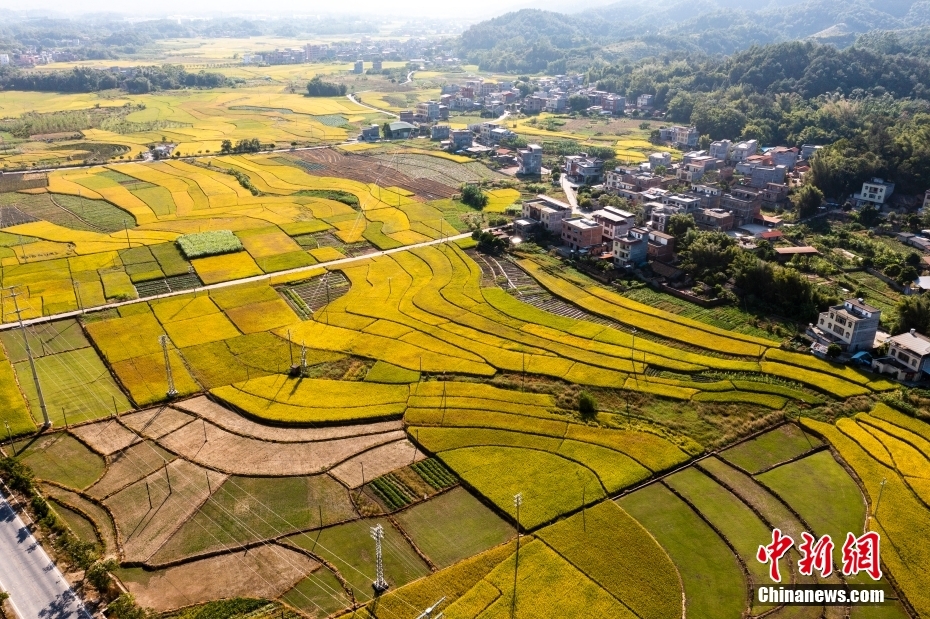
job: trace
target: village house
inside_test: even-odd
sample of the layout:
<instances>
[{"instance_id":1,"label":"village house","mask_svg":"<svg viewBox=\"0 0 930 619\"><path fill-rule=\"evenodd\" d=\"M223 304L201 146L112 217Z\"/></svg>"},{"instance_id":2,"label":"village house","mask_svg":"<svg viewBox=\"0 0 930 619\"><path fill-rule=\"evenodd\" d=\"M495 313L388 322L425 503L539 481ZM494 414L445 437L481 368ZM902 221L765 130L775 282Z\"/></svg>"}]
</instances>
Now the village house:
<instances>
[{"instance_id":1,"label":"village house","mask_svg":"<svg viewBox=\"0 0 930 619\"><path fill-rule=\"evenodd\" d=\"M846 352L853 353L865 350L871 350L874 346L875 337L880 323L881 310L864 303L862 298L846 300L842 305L834 306L819 314L817 325L809 327L808 334L816 340L825 345L836 342Z\"/></svg>"},{"instance_id":2,"label":"village house","mask_svg":"<svg viewBox=\"0 0 930 619\"><path fill-rule=\"evenodd\" d=\"M616 237L613 242L613 257L615 265L619 267L635 266L640 266L646 263L648 258L648 241L649 229L638 227L634 227L625 235L620 237Z\"/></svg>"},{"instance_id":3,"label":"village house","mask_svg":"<svg viewBox=\"0 0 930 619\"><path fill-rule=\"evenodd\" d=\"M524 201L522 207L522 218L538 223L551 233L560 234L563 220L572 216L572 209L570 205L545 195L540 194L536 198Z\"/></svg>"},{"instance_id":4,"label":"village house","mask_svg":"<svg viewBox=\"0 0 930 619\"><path fill-rule=\"evenodd\" d=\"M910 331L893 337L889 339L889 350L887 356L874 359L872 363L873 370L892 375L898 380L910 381L919 380L930 374L930 339L912 329Z\"/></svg>"},{"instance_id":5,"label":"village house","mask_svg":"<svg viewBox=\"0 0 930 619\"><path fill-rule=\"evenodd\" d=\"M862 207L862 206L871 205L881 208L892 194L895 186L894 183L889 183L880 178L872 178L871 181L863 183L862 189L860 193L853 196L857 206Z\"/></svg>"},{"instance_id":6,"label":"village house","mask_svg":"<svg viewBox=\"0 0 930 619\"><path fill-rule=\"evenodd\" d=\"M380 128L378 124L373 124L368 127L362 128L360 138L363 141L376 141L380 139Z\"/></svg>"},{"instance_id":7,"label":"village house","mask_svg":"<svg viewBox=\"0 0 930 619\"><path fill-rule=\"evenodd\" d=\"M603 161L597 158L589 157L585 152L578 155L566 156L563 170L570 181L583 185L594 185L601 181L603 174Z\"/></svg>"},{"instance_id":8,"label":"village house","mask_svg":"<svg viewBox=\"0 0 930 619\"><path fill-rule=\"evenodd\" d=\"M528 144L526 148L517 149L517 161L518 169L517 174L522 175L540 175L542 170L542 147L537 144Z\"/></svg>"},{"instance_id":9,"label":"village house","mask_svg":"<svg viewBox=\"0 0 930 619\"><path fill-rule=\"evenodd\" d=\"M610 243L613 238L626 235L629 230L635 225L635 217L633 214L611 206L607 206L599 210L593 212L590 217L596 221L602 226L603 238L605 242Z\"/></svg>"},{"instance_id":10,"label":"village house","mask_svg":"<svg viewBox=\"0 0 930 619\"><path fill-rule=\"evenodd\" d=\"M593 219L580 216L575 216L562 220L560 235L563 245L572 250L579 251L589 251L593 248L602 244L603 229L599 223Z\"/></svg>"}]
</instances>

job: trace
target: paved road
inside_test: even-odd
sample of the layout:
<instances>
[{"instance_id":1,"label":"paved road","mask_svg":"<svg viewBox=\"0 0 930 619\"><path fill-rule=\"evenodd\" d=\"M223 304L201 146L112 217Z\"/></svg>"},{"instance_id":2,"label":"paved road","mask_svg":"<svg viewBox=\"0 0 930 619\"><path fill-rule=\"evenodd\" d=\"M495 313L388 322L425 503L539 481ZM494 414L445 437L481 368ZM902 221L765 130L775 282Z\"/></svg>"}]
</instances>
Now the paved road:
<instances>
[{"instance_id":1,"label":"paved road","mask_svg":"<svg viewBox=\"0 0 930 619\"><path fill-rule=\"evenodd\" d=\"M565 174L563 173L560 178L561 182L561 186L566 196L568 201L572 208L576 214L578 211L577 195L572 187Z\"/></svg>"},{"instance_id":2,"label":"paved road","mask_svg":"<svg viewBox=\"0 0 930 619\"><path fill-rule=\"evenodd\" d=\"M377 112L392 116L392 117L399 118L398 114L385 110L368 105L356 99L355 94L347 94L346 96L349 100L358 105ZM365 93L356 93L360 95Z\"/></svg>"},{"instance_id":3,"label":"paved road","mask_svg":"<svg viewBox=\"0 0 930 619\"><path fill-rule=\"evenodd\" d=\"M61 573L10 506L5 497L0 492L0 563L0 588L10 593L10 600L20 619L90 619L90 616Z\"/></svg>"},{"instance_id":4,"label":"paved road","mask_svg":"<svg viewBox=\"0 0 930 619\"><path fill-rule=\"evenodd\" d=\"M291 275L297 275L318 270L322 267L328 268L374 257L381 256L470 237L472 233L461 233L433 240L386 250L379 251L308 266L302 267L214 284L126 301L118 302L62 313L23 320L23 324L30 325L45 323L61 319L77 317L85 313L105 310L165 298L215 289L251 282L256 282ZM0 323L0 331L14 328L19 326L20 322ZM455 232L450 225L447 230L442 233Z\"/></svg>"}]
</instances>

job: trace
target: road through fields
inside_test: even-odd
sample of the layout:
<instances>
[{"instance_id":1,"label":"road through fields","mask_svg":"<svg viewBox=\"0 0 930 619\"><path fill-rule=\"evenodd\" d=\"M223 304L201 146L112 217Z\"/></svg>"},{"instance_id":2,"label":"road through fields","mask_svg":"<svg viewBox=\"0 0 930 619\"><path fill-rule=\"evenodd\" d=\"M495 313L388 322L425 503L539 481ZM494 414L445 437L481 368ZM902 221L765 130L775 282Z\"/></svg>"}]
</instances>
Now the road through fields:
<instances>
[{"instance_id":1,"label":"road through fields","mask_svg":"<svg viewBox=\"0 0 930 619\"><path fill-rule=\"evenodd\" d=\"M4 495L0 493L0 579L0 589L10 592L10 600L19 619L90 619L90 616L62 574L48 556L10 505Z\"/></svg>"}]
</instances>

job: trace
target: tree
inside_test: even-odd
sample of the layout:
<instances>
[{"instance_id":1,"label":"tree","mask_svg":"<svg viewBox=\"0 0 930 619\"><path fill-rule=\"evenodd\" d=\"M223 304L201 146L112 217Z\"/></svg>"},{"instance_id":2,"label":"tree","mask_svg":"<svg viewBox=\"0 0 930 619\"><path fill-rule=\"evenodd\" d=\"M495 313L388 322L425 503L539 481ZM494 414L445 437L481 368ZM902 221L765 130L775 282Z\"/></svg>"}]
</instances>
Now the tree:
<instances>
[{"instance_id":1,"label":"tree","mask_svg":"<svg viewBox=\"0 0 930 619\"><path fill-rule=\"evenodd\" d=\"M487 205L488 201L488 197L477 184L465 184L462 188L461 202L473 208L480 209Z\"/></svg>"},{"instance_id":2,"label":"tree","mask_svg":"<svg viewBox=\"0 0 930 619\"><path fill-rule=\"evenodd\" d=\"M593 419L597 414L597 403L594 397L586 391L584 391L579 395L578 402L578 410L582 417L586 419Z\"/></svg>"},{"instance_id":3,"label":"tree","mask_svg":"<svg viewBox=\"0 0 930 619\"><path fill-rule=\"evenodd\" d=\"M695 229L696 225L692 214L676 213L670 217L666 225L666 233L675 237L677 246L682 247L683 241L686 234L691 230Z\"/></svg>"},{"instance_id":4,"label":"tree","mask_svg":"<svg viewBox=\"0 0 930 619\"><path fill-rule=\"evenodd\" d=\"M834 342L827 347L827 357L831 359L835 359L841 355L843 351L839 344Z\"/></svg>"},{"instance_id":5,"label":"tree","mask_svg":"<svg viewBox=\"0 0 930 619\"><path fill-rule=\"evenodd\" d=\"M568 98L568 103L570 110L574 111L579 112L586 110L589 106L589 100L587 96L579 94L577 95L573 95Z\"/></svg>"},{"instance_id":6,"label":"tree","mask_svg":"<svg viewBox=\"0 0 930 619\"><path fill-rule=\"evenodd\" d=\"M654 173L659 176L663 176L666 174L667 170L666 166L662 165L660 165L655 168Z\"/></svg>"},{"instance_id":7,"label":"tree","mask_svg":"<svg viewBox=\"0 0 930 619\"><path fill-rule=\"evenodd\" d=\"M307 86L308 96L313 97L322 97L345 96L347 92L347 88L345 84L340 84L332 82L324 82L320 76L316 76L308 82Z\"/></svg>"},{"instance_id":8,"label":"tree","mask_svg":"<svg viewBox=\"0 0 930 619\"><path fill-rule=\"evenodd\" d=\"M820 189L811 184L804 184L796 193L792 195L791 199L797 211L798 219L805 219L816 214L823 201L824 194Z\"/></svg>"},{"instance_id":9,"label":"tree","mask_svg":"<svg viewBox=\"0 0 930 619\"><path fill-rule=\"evenodd\" d=\"M221 142L221 153L227 154L232 151L233 147L231 140L226 139Z\"/></svg>"},{"instance_id":10,"label":"tree","mask_svg":"<svg viewBox=\"0 0 930 619\"><path fill-rule=\"evenodd\" d=\"M734 240L723 232L701 232L693 228L685 233L681 245L685 248L679 253L682 263L682 269L697 280L702 281L709 278L725 277L731 263L739 252Z\"/></svg>"},{"instance_id":11,"label":"tree","mask_svg":"<svg viewBox=\"0 0 930 619\"><path fill-rule=\"evenodd\" d=\"M391 136L390 124L389 122L385 122L382 127L382 132L385 139L389 139L393 136Z\"/></svg>"},{"instance_id":12,"label":"tree","mask_svg":"<svg viewBox=\"0 0 930 619\"><path fill-rule=\"evenodd\" d=\"M85 571L85 579L99 592L106 592L111 581L110 573L118 567L117 561L110 559L103 561L98 561Z\"/></svg>"},{"instance_id":13,"label":"tree","mask_svg":"<svg viewBox=\"0 0 930 619\"><path fill-rule=\"evenodd\" d=\"M913 329L924 334L930 333L930 294L904 296L895 307L895 321L893 327L893 333L902 333Z\"/></svg>"}]
</instances>

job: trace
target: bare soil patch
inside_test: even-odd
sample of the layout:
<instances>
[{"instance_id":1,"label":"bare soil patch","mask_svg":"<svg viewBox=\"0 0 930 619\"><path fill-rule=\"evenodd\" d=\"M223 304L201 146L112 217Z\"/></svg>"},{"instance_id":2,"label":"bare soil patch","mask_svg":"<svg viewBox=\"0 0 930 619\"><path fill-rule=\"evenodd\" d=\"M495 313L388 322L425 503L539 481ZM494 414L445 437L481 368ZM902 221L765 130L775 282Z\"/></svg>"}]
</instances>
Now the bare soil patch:
<instances>
[{"instance_id":1,"label":"bare soil patch","mask_svg":"<svg viewBox=\"0 0 930 619\"><path fill-rule=\"evenodd\" d=\"M333 468L330 472L333 476L352 488L356 488L377 477L410 464L414 461L414 445L407 440L403 439L367 451ZM416 453L416 460L421 460L427 457L417 448Z\"/></svg>"},{"instance_id":2,"label":"bare soil patch","mask_svg":"<svg viewBox=\"0 0 930 619\"><path fill-rule=\"evenodd\" d=\"M320 473L366 449L403 438L404 432L399 430L385 433L310 443L269 443L231 433L211 423L198 421L185 426L163 438L160 442L165 448L192 461L230 474L260 476L305 475Z\"/></svg>"},{"instance_id":3,"label":"bare soil patch","mask_svg":"<svg viewBox=\"0 0 930 619\"><path fill-rule=\"evenodd\" d=\"M111 418L94 423L73 428L70 431L94 450L108 456L140 441L137 435L130 430L124 427L115 419Z\"/></svg>"},{"instance_id":4,"label":"bare soil patch","mask_svg":"<svg viewBox=\"0 0 930 619\"><path fill-rule=\"evenodd\" d=\"M104 501L112 511L115 518L126 560L144 562L156 552L165 542L200 506L208 497L211 490L216 490L227 479L226 475L206 470L182 459L178 459ZM151 495L151 508L149 501Z\"/></svg>"},{"instance_id":5,"label":"bare soil patch","mask_svg":"<svg viewBox=\"0 0 930 619\"><path fill-rule=\"evenodd\" d=\"M193 420L194 417L176 409L167 407L158 407L122 416L122 422L146 437L158 439L174 431Z\"/></svg>"},{"instance_id":6,"label":"bare soil patch","mask_svg":"<svg viewBox=\"0 0 930 619\"><path fill-rule=\"evenodd\" d=\"M204 396L200 396L175 404L176 407L203 417L214 424L233 433L253 437L260 440L279 442L313 442L376 434L401 430L403 424L401 420L366 424L358 424L317 428L287 428L264 425L250 420Z\"/></svg>"},{"instance_id":7,"label":"bare soil patch","mask_svg":"<svg viewBox=\"0 0 930 619\"><path fill-rule=\"evenodd\" d=\"M103 499L148 476L164 466L165 461L173 461L176 457L150 442L140 442L110 456L106 474L86 492L95 498Z\"/></svg>"},{"instance_id":8,"label":"bare soil patch","mask_svg":"<svg viewBox=\"0 0 930 619\"><path fill-rule=\"evenodd\" d=\"M459 191L455 188L429 179L416 179L385 165L376 159L360 155L346 155L332 149L318 149L291 153L296 157L322 167L322 169L304 169L309 174L347 178L365 183L369 183L376 179L381 187L393 186L402 188L415 194L426 201L449 198Z\"/></svg>"},{"instance_id":9,"label":"bare soil patch","mask_svg":"<svg viewBox=\"0 0 930 619\"><path fill-rule=\"evenodd\" d=\"M140 569L120 570L119 577L141 606L163 612L222 598L244 597L273 599L282 595L301 580L322 566L318 563L302 554L277 545L268 545L244 552L239 552L189 563L161 570L147 571Z\"/></svg>"}]
</instances>

